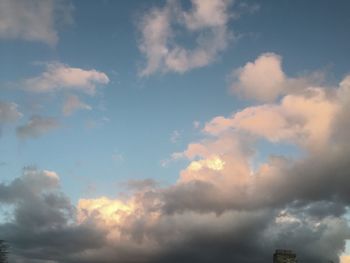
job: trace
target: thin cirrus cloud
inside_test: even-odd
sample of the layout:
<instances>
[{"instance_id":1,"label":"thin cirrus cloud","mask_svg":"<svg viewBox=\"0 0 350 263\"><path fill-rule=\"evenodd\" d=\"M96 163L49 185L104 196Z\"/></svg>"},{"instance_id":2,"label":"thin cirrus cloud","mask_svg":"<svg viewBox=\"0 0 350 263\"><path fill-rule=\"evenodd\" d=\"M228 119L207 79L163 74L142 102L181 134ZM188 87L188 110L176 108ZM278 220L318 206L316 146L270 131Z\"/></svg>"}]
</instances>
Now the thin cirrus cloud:
<instances>
[{"instance_id":1,"label":"thin cirrus cloud","mask_svg":"<svg viewBox=\"0 0 350 263\"><path fill-rule=\"evenodd\" d=\"M32 92L43 93L59 91L79 91L86 94L93 95L95 94L98 85L104 85L109 83L109 79L107 75L94 69L89 70L85 70L80 68L76 68L60 63L48 63L46 66L46 71L40 75L36 77L26 79L21 83L24 89Z\"/></svg>"},{"instance_id":2,"label":"thin cirrus cloud","mask_svg":"<svg viewBox=\"0 0 350 263\"><path fill-rule=\"evenodd\" d=\"M20 247L13 256L19 262L27 257L45 259L55 258L58 262L101 262L101 258L106 262L225 262L267 262L272 259L270 252L281 244L298 252L298 257L306 262L314 263L326 260L338 262L345 245L345 240L350 238L350 229L344 216L350 204L349 183L349 126L350 77L346 76L336 87L310 85L299 87L296 95L288 89L279 101L246 107L228 117L218 116L204 125L204 138L189 144L184 151L176 154L177 158L186 158L189 162L188 166L180 172L177 182L169 186L161 187L153 181L131 181L130 192L119 198L110 198L103 196L92 198L81 198L75 207L61 190L59 184L59 176L55 172L28 168L24 169L23 174L8 184L0 184L0 202L13 205L15 212L9 222L0 225L0 230L4 238L16 247ZM256 169L252 168L251 161L259 150L256 143L262 139L275 143L290 143L306 152L295 160L285 156L271 156L266 160L262 160ZM265 124L271 123L272 129Z\"/></svg>"},{"instance_id":3,"label":"thin cirrus cloud","mask_svg":"<svg viewBox=\"0 0 350 263\"><path fill-rule=\"evenodd\" d=\"M62 110L63 114L66 116L72 115L75 111L80 110L92 110L92 107L85 103L81 101L78 97L74 95L71 95L67 97L63 105Z\"/></svg>"},{"instance_id":4,"label":"thin cirrus cloud","mask_svg":"<svg viewBox=\"0 0 350 263\"><path fill-rule=\"evenodd\" d=\"M24 115L18 110L18 106L17 104L12 102L8 102L0 101L0 125L4 123L11 123L16 121Z\"/></svg>"},{"instance_id":5,"label":"thin cirrus cloud","mask_svg":"<svg viewBox=\"0 0 350 263\"><path fill-rule=\"evenodd\" d=\"M49 132L58 128L59 127L59 123L56 118L36 115L31 117L27 123L23 125L17 127L16 132L17 136L22 139L35 138L43 135Z\"/></svg>"},{"instance_id":6,"label":"thin cirrus cloud","mask_svg":"<svg viewBox=\"0 0 350 263\"><path fill-rule=\"evenodd\" d=\"M73 8L69 1L61 0L49 0L45 1L35 0L2 0L0 3L0 38L5 39L21 39L29 41L40 42L53 46L57 43L59 38L56 27L57 21L61 24L68 24L72 23L72 18L71 13Z\"/></svg>"},{"instance_id":7,"label":"thin cirrus cloud","mask_svg":"<svg viewBox=\"0 0 350 263\"><path fill-rule=\"evenodd\" d=\"M160 8L155 7L145 14L142 18L139 24L139 28L141 36L139 45L139 49L146 59L146 64L140 72L140 76L148 76L157 72L172 72L183 73L192 69L206 66L215 61L220 52L226 48L230 39L233 38L233 33L226 27L230 19L229 9L232 3L230 0L206 0L202 1L196 0L191 1L192 6L190 10L186 11L176 1L167 1L164 7ZM189 49L176 42L175 26L179 26L186 32L195 37L195 48Z\"/></svg>"}]
</instances>

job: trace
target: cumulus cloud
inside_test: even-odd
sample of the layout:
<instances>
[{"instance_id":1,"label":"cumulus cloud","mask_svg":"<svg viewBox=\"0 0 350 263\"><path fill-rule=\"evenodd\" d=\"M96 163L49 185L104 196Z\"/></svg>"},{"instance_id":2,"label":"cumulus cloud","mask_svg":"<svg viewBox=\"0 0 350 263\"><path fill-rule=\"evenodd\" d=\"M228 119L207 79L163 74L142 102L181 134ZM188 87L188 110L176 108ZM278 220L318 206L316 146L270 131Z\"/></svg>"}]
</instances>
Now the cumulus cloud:
<instances>
[{"instance_id":1,"label":"cumulus cloud","mask_svg":"<svg viewBox=\"0 0 350 263\"><path fill-rule=\"evenodd\" d=\"M58 22L61 24L71 23L72 19L71 15L72 5L67 1L59 1L49 0L44 2L36 0L3 0L0 4L0 38L7 39L22 39L30 41L42 42L52 46L56 44L58 40L58 33L56 27Z\"/></svg>"},{"instance_id":2,"label":"cumulus cloud","mask_svg":"<svg viewBox=\"0 0 350 263\"><path fill-rule=\"evenodd\" d=\"M105 73L97 71L93 69L89 70L86 70L78 68L74 68L64 64L58 63L50 63L46 65L46 71L39 76L31 78L24 80L22 84L24 89L29 91L41 93L57 91L65 91L74 90L91 95L93 95L96 91L97 85L104 85L109 83L109 78Z\"/></svg>"},{"instance_id":3,"label":"cumulus cloud","mask_svg":"<svg viewBox=\"0 0 350 263\"><path fill-rule=\"evenodd\" d=\"M292 77L287 77L282 68L282 57L274 53L262 53L255 61L246 63L244 66L234 70L233 71L230 77L230 90L235 94L243 98L265 103L274 101L281 96L286 94L297 93L312 85L321 83L323 79L323 74L320 72L315 72L306 76L294 78Z\"/></svg>"},{"instance_id":4,"label":"cumulus cloud","mask_svg":"<svg viewBox=\"0 0 350 263\"><path fill-rule=\"evenodd\" d=\"M81 101L80 100L77 96L73 95L71 95L67 97L63 105L62 110L62 111L65 116L69 116L70 115L74 112L78 110L90 110L93 108Z\"/></svg>"},{"instance_id":5,"label":"cumulus cloud","mask_svg":"<svg viewBox=\"0 0 350 263\"><path fill-rule=\"evenodd\" d=\"M246 98L255 99L259 101L273 101L283 90L286 78L282 70L281 63L281 57L273 53L264 53L253 62L248 62L244 67L234 71L233 76L235 80L231 87L232 90Z\"/></svg>"},{"instance_id":6,"label":"cumulus cloud","mask_svg":"<svg viewBox=\"0 0 350 263\"><path fill-rule=\"evenodd\" d=\"M18 110L18 106L17 104L12 102L8 102L0 101L0 125L3 123L9 123L17 121L18 119L22 117L22 113Z\"/></svg>"},{"instance_id":7,"label":"cumulus cloud","mask_svg":"<svg viewBox=\"0 0 350 263\"><path fill-rule=\"evenodd\" d=\"M17 127L16 132L18 137L23 139L32 138L38 137L47 133L59 127L59 123L58 122L55 118L49 117L45 117L37 115L31 117L27 124Z\"/></svg>"},{"instance_id":8,"label":"cumulus cloud","mask_svg":"<svg viewBox=\"0 0 350 263\"><path fill-rule=\"evenodd\" d=\"M260 136L272 142L287 141L292 141L312 147L317 147L327 143L331 134L332 122L339 110L339 102L328 97L325 90L321 88L310 87L305 90L306 94L298 95L287 95L283 97L280 103L272 104L268 104L250 107L234 114L229 118L218 116L205 125L204 131L210 134L217 135L225 132L229 130L235 130L244 131L254 135Z\"/></svg>"},{"instance_id":9,"label":"cumulus cloud","mask_svg":"<svg viewBox=\"0 0 350 263\"><path fill-rule=\"evenodd\" d=\"M170 71L182 73L195 68L203 67L213 62L217 57L220 52L224 50L233 34L228 30L227 25L230 18L229 8L232 1L228 0L222 0L202 1L192 0L190 10L185 10L174 1L168 1L163 8L154 8L144 15L140 22L139 27L141 34L139 48L146 58L146 65L140 73L143 76L147 76L159 71L163 72ZM195 36L195 48L189 49L177 43L175 27L180 27L186 32Z\"/></svg>"}]
</instances>

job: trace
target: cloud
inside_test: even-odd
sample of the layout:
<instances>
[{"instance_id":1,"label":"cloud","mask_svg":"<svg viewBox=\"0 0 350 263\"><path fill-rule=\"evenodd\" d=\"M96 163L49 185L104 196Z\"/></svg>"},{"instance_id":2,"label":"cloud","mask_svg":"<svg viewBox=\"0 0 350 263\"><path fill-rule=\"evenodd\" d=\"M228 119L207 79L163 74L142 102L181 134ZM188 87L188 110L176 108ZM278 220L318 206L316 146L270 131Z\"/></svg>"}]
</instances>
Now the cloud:
<instances>
[{"instance_id":1,"label":"cloud","mask_svg":"<svg viewBox=\"0 0 350 263\"><path fill-rule=\"evenodd\" d=\"M155 73L158 71L164 72L171 71L181 73L188 71L192 69L206 66L215 61L220 52L224 50L233 34L227 28L227 24L230 18L229 9L232 1L224 0L201 1L193 0L190 10L185 10L174 1L168 1L163 8L154 8L144 15L139 23L139 27L141 34L139 48L146 58L146 66L140 71L141 76L147 76ZM195 36L195 48L189 49L177 43L175 26L179 26L186 32Z\"/></svg>"},{"instance_id":2,"label":"cloud","mask_svg":"<svg viewBox=\"0 0 350 263\"><path fill-rule=\"evenodd\" d=\"M23 115L18 109L18 105L12 102L8 102L0 101L0 125L4 123L9 123L17 121L17 120L23 116Z\"/></svg>"},{"instance_id":3,"label":"cloud","mask_svg":"<svg viewBox=\"0 0 350 263\"><path fill-rule=\"evenodd\" d=\"M340 263L349 263L350 261L350 256L348 255L345 255L341 256L341 258Z\"/></svg>"},{"instance_id":4,"label":"cloud","mask_svg":"<svg viewBox=\"0 0 350 263\"><path fill-rule=\"evenodd\" d=\"M23 39L29 41L42 42L51 46L54 46L58 41L58 34L56 29L57 23L64 24L71 23L72 21L71 13L73 8L71 4L67 1L59 1L49 0L44 2L36 0L3 0L0 4L0 38L7 39Z\"/></svg>"},{"instance_id":5,"label":"cloud","mask_svg":"<svg viewBox=\"0 0 350 263\"><path fill-rule=\"evenodd\" d=\"M62 111L65 116L69 116L70 115L74 112L78 110L91 110L92 108L92 107L82 102L78 97L74 95L71 95L67 97L63 105Z\"/></svg>"},{"instance_id":6,"label":"cloud","mask_svg":"<svg viewBox=\"0 0 350 263\"><path fill-rule=\"evenodd\" d=\"M230 262L257 263L270 261L274 250L282 247L295 250L299 260L312 263L326 261L338 262L345 248L345 240L350 239L350 229L346 216L350 203L349 185L350 155L349 118L350 108L348 75L336 87L322 86L301 86L296 93L287 90L277 102L246 107L228 117L218 116L205 125L202 139L189 144L184 151L177 153L173 157L188 159L188 165L182 170L176 183L161 187L151 180L129 182L129 191L116 197L101 196L94 198L81 197L75 206L60 190L59 177L55 172L46 170L25 169L23 175L7 184L0 184L0 204L13 205L13 215L5 222L0 224L0 232L13 248L13 259L17 262L42 260L68 263L157 262ZM253 167L252 162L260 150L259 144L262 140L271 144L292 144L304 153L294 158L272 153L266 158L262 159Z\"/></svg>"},{"instance_id":7,"label":"cloud","mask_svg":"<svg viewBox=\"0 0 350 263\"><path fill-rule=\"evenodd\" d=\"M38 137L47 133L59 127L59 123L58 122L55 118L50 117L46 117L35 115L37 116L32 116L28 122L24 125L17 127L16 132L18 137L23 139L32 138Z\"/></svg>"},{"instance_id":8,"label":"cloud","mask_svg":"<svg viewBox=\"0 0 350 263\"><path fill-rule=\"evenodd\" d=\"M249 62L243 67L234 71L233 74L234 81L231 86L231 90L239 94L245 98L254 99L260 101L273 101L280 95L283 90L286 80L284 73L281 66L281 57L273 53L265 53L260 56L253 62Z\"/></svg>"},{"instance_id":9,"label":"cloud","mask_svg":"<svg viewBox=\"0 0 350 263\"><path fill-rule=\"evenodd\" d=\"M295 142L312 147L317 147L328 142L331 133L332 123L339 109L339 105L337 101L328 97L325 90L321 88L310 87L304 91L308 94L292 95L288 95L284 96L279 104L270 104L248 107L241 111L233 114L229 119L221 116L216 117L205 125L204 131L213 135L217 135L232 130L244 131L253 135L260 136L272 142L279 142L284 141Z\"/></svg>"},{"instance_id":10,"label":"cloud","mask_svg":"<svg viewBox=\"0 0 350 263\"><path fill-rule=\"evenodd\" d=\"M70 90L74 90L91 95L95 93L98 84L104 85L109 83L109 78L105 73L94 70L85 70L83 69L70 67L67 65L59 63L50 63L46 65L46 71L39 76L31 78L24 80L22 84L24 89L29 91L41 93L59 91Z\"/></svg>"},{"instance_id":11,"label":"cloud","mask_svg":"<svg viewBox=\"0 0 350 263\"><path fill-rule=\"evenodd\" d=\"M175 130L171 133L170 140L172 143L177 143L181 137L181 132L177 130Z\"/></svg>"},{"instance_id":12,"label":"cloud","mask_svg":"<svg viewBox=\"0 0 350 263\"><path fill-rule=\"evenodd\" d=\"M0 230L2 238L6 239L11 246L10 258L11 262L38 262L42 260L48 261L54 259L60 262L64 262L67 254L81 253L81 249L98 248L104 243L103 233L91 225L74 225L75 209L68 198L60 190L59 177L55 172L42 170L31 167L26 167L23 172L22 176L17 178L8 184L0 184L0 205L4 203L12 205L14 208L13 218L6 222L0 223Z\"/></svg>"},{"instance_id":13,"label":"cloud","mask_svg":"<svg viewBox=\"0 0 350 263\"><path fill-rule=\"evenodd\" d=\"M274 53L263 53L253 62L246 63L243 67L233 70L230 77L230 90L235 94L245 99L254 100L260 102L272 102L281 96L287 94L294 94L299 92L312 85L319 85L323 80L323 74L320 72L315 72L306 76L294 78L292 77L287 77L282 68L282 57Z\"/></svg>"}]
</instances>

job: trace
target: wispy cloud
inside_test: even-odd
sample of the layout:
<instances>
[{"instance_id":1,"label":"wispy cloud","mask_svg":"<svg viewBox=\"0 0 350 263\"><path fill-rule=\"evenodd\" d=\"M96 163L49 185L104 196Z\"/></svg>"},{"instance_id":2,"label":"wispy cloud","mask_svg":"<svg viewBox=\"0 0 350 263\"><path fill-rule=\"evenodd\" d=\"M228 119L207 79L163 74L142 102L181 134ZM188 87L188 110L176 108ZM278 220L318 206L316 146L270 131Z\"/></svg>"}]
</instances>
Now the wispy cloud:
<instances>
[{"instance_id":1,"label":"wispy cloud","mask_svg":"<svg viewBox=\"0 0 350 263\"><path fill-rule=\"evenodd\" d=\"M62 111L65 116L69 116L70 115L74 112L78 110L90 110L93 108L87 104L86 104L80 100L77 96L73 95L71 95L67 97L63 105L62 110Z\"/></svg>"},{"instance_id":2,"label":"wispy cloud","mask_svg":"<svg viewBox=\"0 0 350 263\"><path fill-rule=\"evenodd\" d=\"M73 8L69 1L51 0L44 1L36 0L4 0L0 2L0 38L7 39L22 39L32 41L42 42L52 46L58 42L59 37L56 28L57 20L60 23L72 23L72 18L71 13Z\"/></svg>"},{"instance_id":3,"label":"wispy cloud","mask_svg":"<svg viewBox=\"0 0 350 263\"><path fill-rule=\"evenodd\" d=\"M176 143L180 140L181 136L181 132L177 130L175 130L171 133L170 140L172 143Z\"/></svg>"},{"instance_id":4,"label":"wispy cloud","mask_svg":"<svg viewBox=\"0 0 350 263\"><path fill-rule=\"evenodd\" d=\"M17 120L23 116L23 114L18 110L18 106L17 104L12 102L8 102L0 101L0 125L4 123L8 123L17 121Z\"/></svg>"},{"instance_id":5,"label":"wispy cloud","mask_svg":"<svg viewBox=\"0 0 350 263\"><path fill-rule=\"evenodd\" d=\"M22 139L33 138L38 137L47 133L59 127L59 123L55 118L49 117L45 117L36 115L36 116L31 117L29 121L25 124L21 126L17 127L16 132L18 137Z\"/></svg>"},{"instance_id":6,"label":"wispy cloud","mask_svg":"<svg viewBox=\"0 0 350 263\"><path fill-rule=\"evenodd\" d=\"M141 76L147 76L159 71L164 72L170 71L182 73L195 68L203 67L215 61L219 53L225 49L233 33L227 29L227 24L230 18L229 9L232 1L228 0L207 0L203 1L193 0L191 2L192 6L190 10L185 10L176 2L168 0L163 8L154 8L144 15L139 25L141 36L139 48L146 58L146 65L140 72ZM176 34L173 26L179 26L185 31L195 37L196 46L192 49L189 49L176 42Z\"/></svg>"}]
</instances>

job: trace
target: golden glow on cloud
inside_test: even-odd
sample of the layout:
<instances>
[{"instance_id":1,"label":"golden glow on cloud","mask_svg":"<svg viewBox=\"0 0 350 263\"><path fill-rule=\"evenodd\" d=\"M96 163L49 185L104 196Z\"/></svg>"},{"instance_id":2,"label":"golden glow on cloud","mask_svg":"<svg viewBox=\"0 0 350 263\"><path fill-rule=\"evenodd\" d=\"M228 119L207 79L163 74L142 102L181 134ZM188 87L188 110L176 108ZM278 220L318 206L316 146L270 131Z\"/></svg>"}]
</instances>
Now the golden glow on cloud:
<instances>
[{"instance_id":1,"label":"golden glow on cloud","mask_svg":"<svg viewBox=\"0 0 350 263\"><path fill-rule=\"evenodd\" d=\"M45 176L52 178L56 180L59 180L59 177L56 172L47 170L42 171L44 172Z\"/></svg>"},{"instance_id":2,"label":"golden glow on cloud","mask_svg":"<svg viewBox=\"0 0 350 263\"><path fill-rule=\"evenodd\" d=\"M79 224L90 218L97 219L95 220L101 221L108 225L113 225L121 223L124 217L134 212L134 207L132 204L126 203L116 199L110 199L106 197L101 197L96 199L80 199L78 205L78 217L77 217Z\"/></svg>"},{"instance_id":3,"label":"golden glow on cloud","mask_svg":"<svg viewBox=\"0 0 350 263\"><path fill-rule=\"evenodd\" d=\"M350 263L350 255L349 255L344 254L340 256L340 263Z\"/></svg>"},{"instance_id":4,"label":"golden glow on cloud","mask_svg":"<svg viewBox=\"0 0 350 263\"><path fill-rule=\"evenodd\" d=\"M192 161L189 166L188 169L192 171L198 171L204 168L207 168L215 171L219 171L223 170L225 163L224 161L217 156L214 156L208 159L197 161Z\"/></svg>"}]
</instances>

